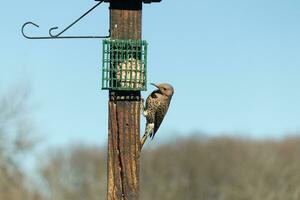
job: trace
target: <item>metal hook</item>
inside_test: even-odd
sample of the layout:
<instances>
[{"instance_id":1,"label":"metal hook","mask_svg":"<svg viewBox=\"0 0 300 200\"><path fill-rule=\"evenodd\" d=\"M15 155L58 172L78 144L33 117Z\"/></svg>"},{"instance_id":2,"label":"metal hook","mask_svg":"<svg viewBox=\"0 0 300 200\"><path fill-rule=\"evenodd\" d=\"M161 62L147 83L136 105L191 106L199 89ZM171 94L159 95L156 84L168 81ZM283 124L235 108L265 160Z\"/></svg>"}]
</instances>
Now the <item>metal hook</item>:
<instances>
[{"instance_id":1,"label":"metal hook","mask_svg":"<svg viewBox=\"0 0 300 200\"><path fill-rule=\"evenodd\" d=\"M53 27L49 29L49 35L52 37L57 37L63 33L64 31L57 34L56 35L52 34L52 30L58 29L58 27Z\"/></svg>"},{"instance_id":2,"label":"metal hook","mask_svg":"<svg viewBox=\"0 0 300 200\"><path fill-rule=\"evenodd\" d=\"M52 31L58 29L58 27L53 27L49 29L49 36L43 36L35 37L29 36L24 33L24 28L29 24L30 24L38 28L40 26L30 21L23 24L22 29L22 34L25 38L30 39L76 39L81 38L79 39L86 38L84 39L94 38L92 39L99 38L108 38L110 37L110 33L108 36L63 36L59 37L70 28L84 17L104 1L105 0L102 0L94 6L77 19L72 23L60 32L57 34L53 34Z\"/></svg>"},{"instance_id":3,"label":"metal hook","mask_svg":"<svg viewBox=\"0 0 300 200\"><path fill-rule=\"evenodd\" d=\"M39 28L39 25L36 24L32 22L27 22L23 24L22 28L21 32L22 30L22 34L25 38L30 39L46 39L49 37L35 37L27 36L24 32L25 25L26 26L30 24L38 28Z\"/></svg>"}]
</instances>

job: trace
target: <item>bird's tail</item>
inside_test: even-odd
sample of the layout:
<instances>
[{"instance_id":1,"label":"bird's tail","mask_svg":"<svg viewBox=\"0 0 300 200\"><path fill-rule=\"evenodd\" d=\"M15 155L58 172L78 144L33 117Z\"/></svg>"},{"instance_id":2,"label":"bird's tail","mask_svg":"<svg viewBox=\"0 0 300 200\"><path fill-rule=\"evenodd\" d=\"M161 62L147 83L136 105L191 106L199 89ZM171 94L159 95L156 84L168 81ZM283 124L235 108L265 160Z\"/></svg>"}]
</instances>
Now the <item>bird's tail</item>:
<instances>
[{"instance_id":1,"label":"bird's tail","mask_svg":"<svg viewBox=\"0 0 300 200\"><path fill-rule=\"evenodd\" d=\"M141 141L141 148L140 146L141 150L148 136L145 134L147 133L145 133L142 138Z\"/></svg>"},{"instance_id":2,"label":"bird's tail","mask_svg":"<svg viewBox=\"0 0 300 200\"><path fill-rule=\"evenodd\" d=\"M152 125L154 124L147 124L145 130L145 132L142 138L140 144L141 142L141 150L142 148L148 137L148 136L152 134L154 126Z\"/></svg>"}]
</instances>

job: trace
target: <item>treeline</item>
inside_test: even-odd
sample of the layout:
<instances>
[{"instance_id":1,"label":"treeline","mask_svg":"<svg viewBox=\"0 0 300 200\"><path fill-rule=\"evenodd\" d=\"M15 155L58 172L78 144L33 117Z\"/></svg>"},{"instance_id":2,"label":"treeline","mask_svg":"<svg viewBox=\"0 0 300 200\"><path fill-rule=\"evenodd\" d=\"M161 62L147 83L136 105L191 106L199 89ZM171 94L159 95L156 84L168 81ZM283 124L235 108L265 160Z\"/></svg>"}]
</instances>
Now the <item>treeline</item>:
<instances>
[{"instance_id":1,"label":"treeline","mask_svg":"<svg viewBox=\"0 0 300 200\"><path fill-rule=\"evenodd\" d=\"M164 144L150 150L143 150L141 157L141 200L184 200L188 199L199 200L287 200L300 200L300 138L291 138L280 141L273 141L269 140L261 141L226 138L203 139L191 136L186 138L179 138L170 143ZM94 200L105 199L106 187L106 149L100 148L79 146L64 149L51 154L47 163L41 168L43 177L49 188L50 194L50 199Z\"/></svg>"},{"instance_id":2,"label":"treeline","mask_svg":"<svg viewBox=\"0 0 300 200\"><path fill-rule=\"evenodd\" d=\"M177 200L193 199L202 200L294 200L300 199L300 138L291 138L279 141L273 141L269 140L261 141L248 140L228 138L218 138L202 140L199 138L190 137L167 144L162 145L158 148L144 153L142 161L142 200L148 200L152 199Z\"/></svg>"},{"instance_id":3,"label":"treeline","mask_svg":"<svg viewBox=\"0 0 300 200\"><path fill-rule=\"evenodd\" d=\"M206 200L287 200L300 200L300 138L292 138L279 141L253 141L229 138L218 138L201 140L201 138L187 137L159 146L150 150L144 150L141 156L141 200L183 200L187 199ZM28 199L43 200L93 200L106 199L106 150L102 148L83 146L79 145L51 151L39 167L39 173L44 183L33 190L35 194L29 194L24 182L20 173L14 173L14 178L7 179L9 184L0 183L1 192L11 193L4 198L1 193L0 199L24 200L26 195ZM1 170L2 177L5 172Z\"/></svg>"}]
</instances>

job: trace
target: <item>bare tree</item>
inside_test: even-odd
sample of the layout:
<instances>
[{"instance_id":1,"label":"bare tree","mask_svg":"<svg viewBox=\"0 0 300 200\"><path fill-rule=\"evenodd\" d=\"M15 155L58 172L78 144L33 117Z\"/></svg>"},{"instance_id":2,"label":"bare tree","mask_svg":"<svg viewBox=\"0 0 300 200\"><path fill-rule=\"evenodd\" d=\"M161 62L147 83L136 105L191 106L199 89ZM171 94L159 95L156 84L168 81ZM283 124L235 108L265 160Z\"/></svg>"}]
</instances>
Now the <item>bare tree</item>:
<instances>
[{"instance_id":1,"label":"bare tree","mask_svg":"<svg viewBox=\"0 0 300 200\"><path fill-rule=\"evenodd\" d=\"M22 170L22 161L21 156L30 152L34 145L34 142L30 136L31 134L31 123L28 118L27 113L27 108L28 90L22 87L17 87L19 88L12 89L8 92L0 93L0 199L13 200L25 200L34 199L38 200L42 197L36 192L30 191L26 177Z\"/></svg>"},{"instance_id":2,"label":"bare tree","mask_svg":"<svg viewBox=\"0 0 300 200\"><path fill-rule=\"evenodd\" d=\"M94 200L105 199L106 191L106 170L105 155L102 149L95 147L86 147L82 145L74 145L67 148L52 150L48 154L49 156L41 167L41 174L45 182L44 187L48 194L46 199L55 200Z\"/></svg>"}]
</instances>

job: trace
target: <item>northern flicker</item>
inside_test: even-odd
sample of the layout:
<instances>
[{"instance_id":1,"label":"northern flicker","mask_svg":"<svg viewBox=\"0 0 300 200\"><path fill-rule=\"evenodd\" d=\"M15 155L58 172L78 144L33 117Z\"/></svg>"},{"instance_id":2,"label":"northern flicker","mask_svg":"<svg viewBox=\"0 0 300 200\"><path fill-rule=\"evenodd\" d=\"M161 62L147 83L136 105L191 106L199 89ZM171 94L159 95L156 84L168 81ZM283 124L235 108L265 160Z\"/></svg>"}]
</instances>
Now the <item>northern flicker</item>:
<instances>
[{"instance_id":1,"label":"northern flicker","mask_svg":"<svg viewBox=\"0 0 300 200\"><path fill-rule=\"evenodd\" d=\"M170 84L166 83L156 84L150 83L157 88L157 89L152 92L147 98L146 100L146 104L144 107L144 102L142 102L143 115L146 117L146 125L145 132L141 140L141 149L149 135L151 139L153 139L165 116L168 110L170 102L174 93L174 89L173 88Z\"/></svg>"}]
</instances>

